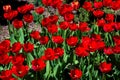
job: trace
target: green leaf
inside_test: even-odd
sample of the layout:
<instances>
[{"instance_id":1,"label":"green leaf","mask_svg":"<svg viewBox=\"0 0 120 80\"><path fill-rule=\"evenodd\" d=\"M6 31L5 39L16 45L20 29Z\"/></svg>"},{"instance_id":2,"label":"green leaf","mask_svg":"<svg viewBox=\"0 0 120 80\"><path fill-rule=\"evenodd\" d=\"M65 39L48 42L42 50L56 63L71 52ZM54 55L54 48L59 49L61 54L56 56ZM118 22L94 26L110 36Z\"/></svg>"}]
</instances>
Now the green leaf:
<instances>
[{"instance_id":1,"label":"green leaf","mask_svg":"<svg viewBox=\"0 0 120 80\"><path fill-rule=\"evenodd\" d=\"M44 75L45 79L48 80L49 80L50 75L51 71L51 69L50 62L48 60L46 63L46 71Z\"/></svg>"},{"instance_id":2,"label":"green leaf","mask_svg":"<svg viewBox=\"0 0 120 80\"><path fill-rule=\"evenodd\" d=\"M11 44L16 43L14 42L18 42L17 41L14 36L14 34L11 34L10 38Z\"/></svg>"},{"instance_id":3,"label":"green leaf","mask_svg":"<svg viewBox=\"0 0 120 80\"><path fill-rule=\"evenodd\" d=\"M0 72L4 69L2 68L4 67L0 66Z\"/></svg>"},{"instance_id":4,"label":"green leaf","mask_svg":"<svg viewBox=\"0 0 120 80\"><path fill-rule=\"evenodd\" d=\"M23 80L14 74L11 75L18 80Z\"/></svg>"},{"instance_id":5,"label":"green leaf","mask_svg":"<svg viewBox=\"0 0 120 80\"><path fill-rule=\"evenodd\" d=\"M55 77L59 69L59 65L57 65L52 69L54 70L53 73Z\"/></svg>"},{"instance_id":6,"label":"green leaf","mask_svg":"<svg viewBox=\"0 0 120 80\"><path fill-rule=\"evenodd\" d=\"M30 68L31 68L31 61L34 60L34 59L31 53L27 53L27 63Z\"/></svg>"},{"instance_id":7,"label":"green leaf","mask_svg":"<svg viewBox=\"0 0 120 80\"><path fill-rule=\"evenodd\" d=\"M37 16L36 12L32 12L32 14L34 17L34 21L38 21L38 14Z\"/></svg>"},{"instance_id":8,"label":"green leaf","mask_svg":"<svg viewBox=\"0 0 120 80\"><path fill-rule=\"evenodd\" d=\"M78 12L79 10L79 20L83 22L85 22L89 21L89 12L87 11L83 8L79 8Z\"/></svg>"},{"instance_id":9,"label":"green leaf","mask_svg":"<svg viewBox=\"0 0 120 80\"><path fill-rule=\"evenodd\" d=\"M19 30L19 42L23 44L24 44L24 36L23 29L21 27Z\"/></svg>"}]
</instances>

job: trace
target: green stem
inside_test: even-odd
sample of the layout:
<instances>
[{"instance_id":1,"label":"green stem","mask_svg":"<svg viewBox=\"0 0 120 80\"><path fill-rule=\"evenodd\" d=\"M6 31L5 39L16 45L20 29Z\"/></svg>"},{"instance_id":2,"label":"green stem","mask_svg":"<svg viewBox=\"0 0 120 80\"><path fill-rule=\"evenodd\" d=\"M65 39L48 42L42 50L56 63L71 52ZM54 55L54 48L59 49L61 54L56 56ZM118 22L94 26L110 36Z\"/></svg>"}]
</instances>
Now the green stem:
<instances>
[{"instance_id":1,"label":"green stem","mask_svg":"<svg viewBox=\"0 0 120 80\"><path fill-rule=\"evenodd\" d=\"M39 73L37 71L36 73L36 80L38 80L37 74Z\"/></svg>"},{"instance_id":2,"label":"green stem","mask_svg":"<svg viewBox=\"0 0 120 80\"><path fill-rule=\"evenodd\" d=\"M106 80L106 77L104 73L102 75L102 80Z\"/></svg>"}]
</instances>

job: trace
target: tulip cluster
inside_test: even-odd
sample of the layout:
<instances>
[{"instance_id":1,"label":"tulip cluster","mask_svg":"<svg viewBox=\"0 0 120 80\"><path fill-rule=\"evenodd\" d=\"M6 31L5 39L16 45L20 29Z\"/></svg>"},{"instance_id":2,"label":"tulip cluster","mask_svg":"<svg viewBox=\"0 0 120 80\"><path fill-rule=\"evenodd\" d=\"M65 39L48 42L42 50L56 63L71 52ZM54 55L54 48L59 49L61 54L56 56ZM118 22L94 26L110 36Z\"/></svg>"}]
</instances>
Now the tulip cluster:
<instances>
[{"instance_id":1,"label":"tulip cluster","mask_svg":"<svg viewBox=\"0 0 120 80\"><path fill-rule=\"evenodd\" d=\"M120 0L98 0L90 1L86 0L82 5L76 0L68 4L61 0L42 0L40 6L36 7L32 4L26 4L19 7L15 10L10 10L4 13L4 18L8 20L8 24L10 36L10 39L5 40L0 43L0 68L1 72L0 75L0 79L5 80L20 80L18 79L24 80L28 79L33 80L33 79L38 80L79 80L77 79L86 80L108 80L106 79L112 80L114 79L119 80L120 70L119 66L120 62L119 60L120 58L120 31L120 22L117 22L116 17L116 13L120 8ZM29 31L28 28L29 24L32 23L40 24L41 30L42 31L34 30ZM45 18L44 14L49 7L55 10L55 13L49 15ZM81 10L85 11L89 19L86 20L86 17ZM22 19L17 18L18 15L22 15ZM77 18L82 18L79 20L76 21ZM36 17L39 18L40 19L36 19ZM63 20L59 19L62 18ZM76 13L73 12L76 11ZM12 21L12 23L9 22Z\"/></svg>"}]
</instances>

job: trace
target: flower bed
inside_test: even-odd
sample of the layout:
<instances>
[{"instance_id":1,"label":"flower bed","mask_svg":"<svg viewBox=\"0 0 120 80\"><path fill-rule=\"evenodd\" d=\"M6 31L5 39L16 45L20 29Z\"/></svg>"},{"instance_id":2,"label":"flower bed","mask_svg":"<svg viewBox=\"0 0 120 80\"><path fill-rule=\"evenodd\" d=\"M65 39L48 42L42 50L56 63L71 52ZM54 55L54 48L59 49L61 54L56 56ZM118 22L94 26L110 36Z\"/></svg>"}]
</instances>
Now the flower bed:
<instances>
[{"instance_id":1,"label":"flower bed","mask_svg":"<svg viewBox=\"0 0 120 80\"><path fill-rule=\"evenodd\" d=\"M11 4L3 5L3 18L7 23L9 34L9 39L3 40L0 44L0 79L5 80L62 80L119 80L120 72L120 49L120 26L119 17L118 13L120 8L120 0L109 0L81 1L75 0L70 2L66 0L67 1L57 0L39 0L34 4L25 2L27 3L17 6L14 10ZM31 26L35 27L30 29L31 24L35 24Z\"/></svg>"}]
</instances>

